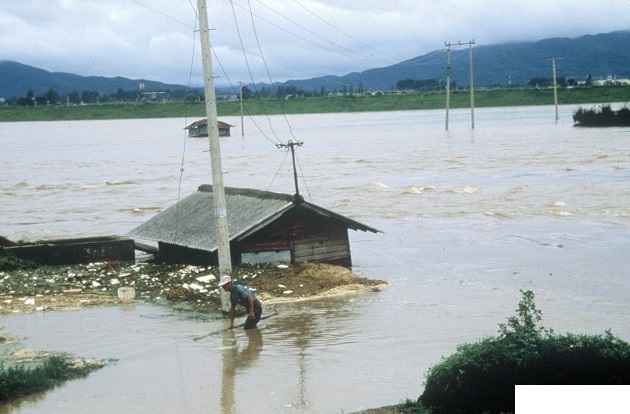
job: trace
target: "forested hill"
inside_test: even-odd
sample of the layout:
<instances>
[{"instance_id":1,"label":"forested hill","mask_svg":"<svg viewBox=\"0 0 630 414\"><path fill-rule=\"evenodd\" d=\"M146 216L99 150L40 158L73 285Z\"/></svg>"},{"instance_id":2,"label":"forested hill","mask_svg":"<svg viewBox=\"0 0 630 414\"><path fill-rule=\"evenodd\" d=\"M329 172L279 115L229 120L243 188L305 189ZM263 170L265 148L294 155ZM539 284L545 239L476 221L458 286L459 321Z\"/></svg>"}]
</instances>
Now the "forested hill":
<instances>
[{"instance_id":1,"label":"forested hill","mask_svg":"<svg viewBox=\"0 0 630 414\"><path fill-rule=\"evenodd\" d=\"M532 78L552 78L552 68L551 57L556 57L556 77L584 81L590 74L593 80L612 75L618 78L630 78L630 30L604 34L588 35L577 38L552 38L539 41L482 46L473 45L474 85L479 86L495 86L526 85ZM294 80L284 83L306 91L318 90L323 87L328 91L339 90L345 85L354 87L355 92L360 84L366 90L391 90L398 81L406 79L421 80L438 80L445 83L447 61L445 50L439 49L429 53L391 66L352 73L342 76L328 76L304 80ZM469 83L469 50L467 45L451 47L452 80L458 85L467 87Z\"/></svg>"},{"instance_id":2,"label":"forested hill","mask_svg":"<svg viewBox=\"0 0 630 414\"><path fill-rule=\"evenodd\" d=\"M82 76L74 74L48 71L16 62L4 60L0 62L0 98L22 97L26 95L27 91L31 90L37 95L43 94L51 89L61 94L66 94L74 90L81 92L88 90L106 94L116 93L119 88L125 91L137 91L140 83L143 82L147 91L183 90L187 87L180 85L172 85L146 80L134 80L122 77Z\"/></svg>"}]
</instances>

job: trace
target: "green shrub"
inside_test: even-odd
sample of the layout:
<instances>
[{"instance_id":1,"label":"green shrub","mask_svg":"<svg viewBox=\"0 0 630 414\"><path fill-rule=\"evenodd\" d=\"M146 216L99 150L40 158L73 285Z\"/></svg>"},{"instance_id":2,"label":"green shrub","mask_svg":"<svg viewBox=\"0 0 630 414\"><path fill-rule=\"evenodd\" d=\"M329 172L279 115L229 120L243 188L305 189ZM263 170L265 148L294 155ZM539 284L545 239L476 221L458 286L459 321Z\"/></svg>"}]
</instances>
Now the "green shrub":
<instances>
[{"instance_id":1,"label":"green shrub","mask_svg":"<svg viewBox=\"0 0 630 414\"><path fill-rule=\"evenodd\" d=\"M580 107L574 112L573 119L576 126L604 127L607 126L630 126L630 109L626 105L618 110L616 111L612 110L610 104L606 104L594 109L585 110Z\"/></svg>"},{"instance_id":2,"label":"green shrub","mask_svg":"<svg viewBox=\"0 0 630 414\"><path fill-rule=\"evenodd\" d=\"M476 343L460 345L455 353L428 370L424 391L418 400L421 405L435 413L514 412L514 385L585 385L630 384L630 345L606 331L604 335L556 335L540 325L542 315L534 303L534 294L530 291L521 291L523 296L515 316L508 318L508 323L499 325L499 337L485 338Z\"/></svg>"},{"instance_id":3,"label":"green shrub","mask_svg":"<svg viewBox=\"0 0 630 414\"><path fill-rule=\"evenodd\" d=\"M74 367L68 357L60 355L54 355L47 358L43 364L33 367L27 368L20 365L7 368L0 367L0 402L11 400L20 397L45 390L53 387L61 382L86 375L93 370L99 368L99 366Z\"/></svg>"}]
</instances>

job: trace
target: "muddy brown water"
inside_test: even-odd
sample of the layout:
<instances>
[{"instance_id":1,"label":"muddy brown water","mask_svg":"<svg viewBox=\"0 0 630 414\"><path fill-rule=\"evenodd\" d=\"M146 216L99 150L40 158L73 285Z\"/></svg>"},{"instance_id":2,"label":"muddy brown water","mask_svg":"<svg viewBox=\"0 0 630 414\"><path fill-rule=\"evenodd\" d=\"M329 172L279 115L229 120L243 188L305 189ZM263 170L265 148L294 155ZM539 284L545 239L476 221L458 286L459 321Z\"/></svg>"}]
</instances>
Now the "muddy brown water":
<instances>
[{"instance_id":1,"label":"muddy brown water","mask_svg":"<svg viewBox=\"0 0 630 414\"><path fill-rule=\"evenodd\" d=\"M607 330L630 341L630 285L628 279L630 234L630 130L621 128L573 128L570 117L575 107L560 106L560 122L556 123L552 107L477 109L475 129L470 129L468 110L451 110L449 131L444 130L444 111L415 111L357 114L298 115L285 117L270 118L276 134L246 126L247 135L241 139L236 118L221 119L235 125L232 137L221 140L226 185L290 193L294 192L290 156L274 147L277 140L299 139L305 143L298 150L300 193L311 202L384 231L378 234L350 232L355 274L390 282L390 288L381 292L273 306L280 314L263 322L260 331L250 336L239 330L192 341L195 336L222 328L225 321L203 322L163 308L143 305L99 308L78 312L48 312L1 317L2 334L20 337L26 347L68 352L84 357L113 359L106 368L50 391L0 407L0 413L104 412L239 413L346 413L418 398L426 370L461 344L497 333L498 325L514 313L522 289L533 289L545 325L558 332L601 333ZM211 180L206 140L186 139L181 132L191 119L16 123L0 123L0 227L2 235L14 240L123 234ZM258 126L267 127L267 119L256 118Z\"/></svg>"}]
</instances>

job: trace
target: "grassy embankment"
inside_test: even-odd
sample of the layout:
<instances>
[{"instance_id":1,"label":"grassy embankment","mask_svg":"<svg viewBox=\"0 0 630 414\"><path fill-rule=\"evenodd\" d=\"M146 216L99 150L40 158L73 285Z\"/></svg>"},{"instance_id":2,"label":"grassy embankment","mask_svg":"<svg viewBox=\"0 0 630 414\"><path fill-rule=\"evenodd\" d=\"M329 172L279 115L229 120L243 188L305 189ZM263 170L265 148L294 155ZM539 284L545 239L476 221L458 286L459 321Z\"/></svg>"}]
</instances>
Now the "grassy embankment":
<instances>
[{"instance_id":1,"label":"grassy embankment","mask_svg":"<svg viewBox=\"0 0 630 414\"><path fill-rule=\"evenodd\" d=\"M245 115L354 112L438 109L445 107L445 92L440 92L417 94L397 94L381 96L365 96L284 100L248 100L244 102ZM201 103L170 102L138 104L132 103L83 105L74 106L6 107L0 108L0 122L81 120L104 119L120 119L182 117L200 118L205 116L205 105ZM475 107L527 106L538 105L553 105L553 91L549 89L484 89L475 91ZM630 87L591 87L593 88L558 89L558 104L599 104L630 101ZM233 116L240 115L240 102L217 102L218 116ZM451 93L450 108L467 108L471 104L468 91L456 92Z\"/></svg>"}]
</instances>

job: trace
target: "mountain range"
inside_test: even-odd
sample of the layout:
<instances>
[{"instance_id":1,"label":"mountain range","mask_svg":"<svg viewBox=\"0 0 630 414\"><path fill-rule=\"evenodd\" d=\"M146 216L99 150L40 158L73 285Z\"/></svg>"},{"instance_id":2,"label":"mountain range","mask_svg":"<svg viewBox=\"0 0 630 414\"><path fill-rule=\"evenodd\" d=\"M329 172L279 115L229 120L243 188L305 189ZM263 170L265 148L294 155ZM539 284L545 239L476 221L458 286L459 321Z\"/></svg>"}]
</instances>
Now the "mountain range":
<instances>
[{"instance_id":1,"label":"mountain range","mask_svg":"<svg viewBox=\"0 0 630 414\"><path fill-rule=\"evenodd\" d=\"M609 76L620 78L630 78L630 30L570 38L553 38L532 42L524 42L477 46L472 47L474 83L475 87L493 86L524 85L533 78L552 78L551 58L555 57L557 78L572 78L578 81L584 80L590 75L594 79ZM51 72L16 62L4 60L0 62L0 98L23 97L30 89L38 96L52 89L61 95L73 91L97 91L102 94L111 94L118 90L135 91L142 81L146 91L183 90L189 88L181 85L118 77L84 76L69 73ZM302 80L291 80L275 85L292 86L305 91L319 91L323 88L327 91L341 90L344 86L369 90L392 90L398 81L407 79L420 80L434 79L444 81L446 76L446 53L442 50L438 50L390 66L351 73L341 76L325 76ZM469 48L467 43L451 48L452 80L458 85L469 86ZM257 84L258 89L271 85Z\"/></svg>"},{"instance_id":2,"label":"mountain range","mask_svg":"<svg viewBox=\"0 0 630 414\"><path fill-rule=\"evenodd\" d=\"M552 68L551 57L556 57L556 75L559 79L564 77L582 81L591 75L593 80L603 77L630 78L630 31L618 31L605 34L587 35L577 38L553 38L532 42L524 42L482 46L472 46L474 83L475 87L525 85L531 78L552 78ZM391 66L352 73L342 76L328 76L304 80L291 80L284 83L306 91L317 90L323 86L328 91L341 88L341 85L352 85L355 91L360 83L367 90L391 90L399 80L411 79L418 80L434 79L444 81L446 77L447 60L445 51L438 50ZM452 79L457 85L469 86L469 50L467 44L456 49L452 47L451 56Z\"/></svg>"},{"instance_id":3,"label":"mountain range","mask_svg":"<svg viewBox=\"0 0 630 414\"><path fill-rule=\"evenodd\" d=\"M144 82L146 90L174 90L187 89L181 85L172 85L146 80L134 80L122 77L85 76L60 72L53 72L12 61L4 60L0 62L0 98L21 97L25 96L28 90L32 90L37 95L41 95L52 89L61 94L67 94L74 90L81 92L85 90L96 91L102 94L114 93L119 89L127 91L137 91L140 83Z\"/></svg>"}]
</instances>

